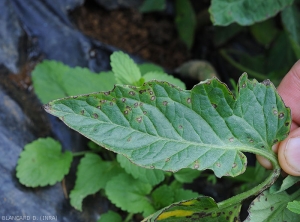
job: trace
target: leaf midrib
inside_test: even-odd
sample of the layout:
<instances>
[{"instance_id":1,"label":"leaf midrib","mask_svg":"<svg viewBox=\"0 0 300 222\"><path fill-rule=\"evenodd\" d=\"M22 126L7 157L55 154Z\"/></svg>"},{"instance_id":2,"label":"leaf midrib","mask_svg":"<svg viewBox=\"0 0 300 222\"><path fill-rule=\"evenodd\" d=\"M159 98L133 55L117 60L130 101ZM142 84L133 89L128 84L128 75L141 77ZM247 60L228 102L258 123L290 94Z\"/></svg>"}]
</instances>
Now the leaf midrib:
<instances>
[{"instance_id":1,"label":"leaf midrib","mask_svg":"<svg viewBox=\"0 0 300 222\"><path fill-rule=\"evenodd\" d=\"M215 145L202 143L202 144L190 141L188 141L184 139L180 136L181 140L177 140L159 136L161 135L151 135L133 128L122 126L110 121L112 123L109 123L102 121L98 119L97 120L91 117L85 116L84 115L85 118L95 120L101 123L99 125L104 124L115 125L117 129L118 128L131 129L129 130L135 131L129 134L130 135L136 133L144 134L149 137L160 138L160 140L162 140L176 143L180 143L202 147L205 147L213 149L230 150L236 150L241 151L248 152L261 155L268 158L268 159L272 158L272 160L275 156L276 155L272 155L265 147L265 149L261 149L249 146L238 146L240 145L228 146L225 145L221 146L222 145L218 146ZM74 112L72 113L67 114L64 116L71 115L76 115L81 117L83 116ZM158 141L157 139L156 141L149 144L149 145L154 143ZM88 135L84 135L90 139ZM181 149L179 152L182 151Z\"/></svg>"}]
</instances>

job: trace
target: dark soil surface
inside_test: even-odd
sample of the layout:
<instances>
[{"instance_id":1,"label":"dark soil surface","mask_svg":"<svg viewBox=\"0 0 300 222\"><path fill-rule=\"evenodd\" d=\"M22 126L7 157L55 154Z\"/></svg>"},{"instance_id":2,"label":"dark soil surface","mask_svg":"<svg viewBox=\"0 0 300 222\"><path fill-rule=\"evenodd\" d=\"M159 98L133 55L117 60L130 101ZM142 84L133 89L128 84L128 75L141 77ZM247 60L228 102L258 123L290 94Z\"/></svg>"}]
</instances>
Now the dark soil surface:
<instances>
[{"instance_id":1,"label":"dark soil surface","mask_svg":"<svg viewBox=\"0 0 300 222\"><path fill-rule=\"evenodd\" d=\"M174 23L174 17L159 13L142 14L136 10L130 9L121 9L108 11L94 4L90 4L86 4L73 12L72 15L79 29L85 34L94 38L103 43L114 46L131 54L137 55L146 60L150 61L168 69L174 69L184 62L188 60L191 56L187 48L179 38Z\"/></svg>"}]
</instances>

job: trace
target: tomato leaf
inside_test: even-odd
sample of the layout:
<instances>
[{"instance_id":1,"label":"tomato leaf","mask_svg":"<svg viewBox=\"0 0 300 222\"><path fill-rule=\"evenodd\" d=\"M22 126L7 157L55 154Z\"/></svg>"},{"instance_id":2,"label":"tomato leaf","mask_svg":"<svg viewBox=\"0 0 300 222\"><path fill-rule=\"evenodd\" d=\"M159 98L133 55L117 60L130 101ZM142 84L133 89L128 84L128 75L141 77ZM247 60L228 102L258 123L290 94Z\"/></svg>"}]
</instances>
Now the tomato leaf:
<instances>
[{"instance_id":1,"label":"tomato leaf","mask_svg":"<svg viewBox=\"0 0 300 222\"><path fill-rule=\"evenodd\" d=\"M202 82L190 90L183 90L165 82L149 82L140 87L126 86L116 86L111 92L103 92L75 97L71 97L53 101L45 106L46 111L60 118L69 126L103 147L125 156L134 163L140 166L175 172L183 168L191 168L200 170L209 169L213 170L216 176L221 177L225 175L236 176L244 172L246 164L246 158L242 151L250 152L264 156L277 164L277 160L272 150L272 145L284 139L288 135L290 124L290 110L286 107L269 79L260 84L256 80L250 81L245 73L239 80L239 92L236 99L225 85L217 79L213 79Z\"/></svg>"}]
</instances>

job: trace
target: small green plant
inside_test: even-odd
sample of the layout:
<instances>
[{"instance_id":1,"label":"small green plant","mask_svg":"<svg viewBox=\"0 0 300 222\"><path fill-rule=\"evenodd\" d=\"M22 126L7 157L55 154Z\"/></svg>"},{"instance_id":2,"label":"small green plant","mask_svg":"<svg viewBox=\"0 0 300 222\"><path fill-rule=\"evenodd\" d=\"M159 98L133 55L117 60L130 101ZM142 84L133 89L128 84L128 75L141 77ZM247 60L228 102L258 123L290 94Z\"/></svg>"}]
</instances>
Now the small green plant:
<instances>
[{"instance_id":1,"label":"small green plant","mask_svg":"<svg viewBox=\"0 0 300 222\"><path fill-rule=\"evenodd\" d=\"M107 197L117 206L130 213L124 221L130 221L133 213L142 213L146 221L239 221L239 214L243 201L254 195L258 196L250 206L247 221L296 221L300 220L299 210L300 192L295 185L300 178L290 176L276 180L280 174L280 167L276 156L272 150L272 145L284 139L288 134L291 121L290 110L284 104L272 83L268 79L261 83L248 79L246 74L242 75L238 83L238 91L235 97L228 89L227 86L215 78L201 82L191 90L184 90L184 85L178 80L165 74L157 66L155 71L142 75L145 66L138 66L125 54L118 52L111 55L112 75L118 84L110 91L80 95L75 95L52 101L45 105L45 110L53 115L59 117L66 125L92 140L89 144L90 150L82 153L61 152L60 145L49 138L36 141L26 146L19 159L17 169L17 176L22 184L31 187L49 185L61 180L66 173L74 156L83 155L78 167L76 184L70 195L71 203L76 209L81 210L83 199L88 195L104 190ZM253 180L255 187L244 187L242 192L217 204L211 197L202 196L194 192L182 189L182 183L191 182L200 175L200 171L209 169L218 177L235 177L242 181L248 179L240 175L247 169L247 160L243 152L249 152L263 156L271 161L274 168L268 176L263 173L258 174L259 168L249 175L257 174L257 178ZM120 218L116 213L110 212L102 218ZM66 91L67 86L63 81L58 85ZM170 180L170 172L174 172L174 180ZM155 78L167 81L150 80ZM43 67L37 67L36 72ZM117 153L116 157L110 151ZM63 65L55 63L58 67Z\"/></svg>"},{"instance_id":2,"label":"small green plant","mask_svg":"<svg viewBox=\"0 0 300 222\"><path fill-rule=\"evenodd\" d=\"M160 170L152 170L143 168L133 164L122 155L115 155L91 141L88 144L88 150L81 152L62 151L60 143L52 138L41 138L26 145L19 159L17 169L17 176L20 182L26 186L32 187L52 185L62 180L69 171L73 158L82 157L78 166L76 183L70 194L70 204L78 210L82 210L82 202L85 197L102 190L107 198L123 210L129 213L125 221L130 221L134 213L142 213L146 216L174 202L199 196L199 194L190 190L183 189L183 183L191 183L201 172L194 170L184 169L174 174L167 173ZM53 99L80 94L85 94L93 91L113 89L114 84L120 83L124 84L141 85L146 81L153 79L165 80L179 86L184 89L185 85L178 79L166 74L161 67L148 63L137 65L125 54L121 52L114 52L111 57L112 71L95 74L84 68L71 68L55 61L44 61L36 67L32 74L35 92L42 102L46 103ZM100 221L123 221L120 215L111 211L101 217ZM161 192L169 195L161 199ZM171 179L173 175L175 180Z\"/></svg>"}]
</instances>

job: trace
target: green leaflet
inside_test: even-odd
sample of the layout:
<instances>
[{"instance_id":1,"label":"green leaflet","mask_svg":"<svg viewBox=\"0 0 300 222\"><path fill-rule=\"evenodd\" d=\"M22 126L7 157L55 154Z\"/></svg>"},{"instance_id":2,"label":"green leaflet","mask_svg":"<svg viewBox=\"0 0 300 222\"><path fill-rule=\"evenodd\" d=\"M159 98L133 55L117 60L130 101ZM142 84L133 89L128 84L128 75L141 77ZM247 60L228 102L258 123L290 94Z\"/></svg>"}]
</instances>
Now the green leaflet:
<instances>
[{"instance_id":1,"label":"green leaflet","mask_svg":"<svg viewBox=\"0 0 300 222\"><path fill-rule=\"evenodd\" d=\"M145 183L147 183L153 186L158 184L164 180L165 176L164 177L164 172L160 170L153 170L140 167L132 163L125 157L121 155L117 155L117 160L120 164L125 170L128 174L132 175L135 179L138 179Z\"/></svg>"},{"instance_id":2,"label":"green leaflet","mask_svg":"<svg viewBox=\"0 0 300 222\"><path fill-rule=\"evenodd\" d=\"M120 173L124 172L115 162L109 161L104 161L96 154L88 153L82 158L78 167L77 176L75 185L74 189L70 192L70 201L72 206L78 210L82 211L82 202L85 197L89 195L97 192L101 189L105 188L107 182L112 178Z\"/></svg>"},{"instance_id":3,"label":"green leaflet","mask_svg":"<svg viewBox=\"0 0 300 222\"><path fill-rule=\"evenodd\" d=\"M190 199L195 198L199 196L199 194L190 190L185 190L181 188L176 188L164 184L160 186L153 191L151 195L153 202L154 207L158 210L171 204L174 202L176 202Z\"/></svg>"},{"instance_id":4,"label":"green leaflet","mask_svg":"<svg viewBox=\"0 0 300 222\"><path fill-rule=\"evenodd\" d=\"M88 69L79 67L72 68L68 66L61 63L61 62L46 60L36 66L32 73L33 84L35 92L43 103L46 103L52 100L68 96L108 90L112 89L115 83L116 83L115 78L112 72L102 72L98 74L92 72Z\"/></svg>"},{"instance_id":5,"label":"green leaflet","mask_svg":"<svg viewBox=\"0 0 300 222\"><path fill-rule=\"evenodd\" d=\"M101 214L100 219L96 222L122 222L122 217L117 213L113 211L109 211L103 214Z\"/></svg>"},{"instance_id":6,"label":"green leaflet","mask_svg":"<svg viewBox=\"0 0 300 222\"><path fill-rule=\"evenodd\" d=\"M141 64L138 64L138 67L140 71L142 76L143 76L149 72L155 72L164 73L164 69L162 67L152 63L145 63Z\"/></svg>"},{"instance_id":7,"label":"green leaflet","mask_svg":"<svg viewBox=\"0 0 300 222\"><path fill-rule=\"evenodd\" d=\"M191 3L190 0L176 0L175 3L176 16L175 21L176 27L178 32L181 39L186 45L190 50L192 46L194 41L196 26L196 15L193 8Z\"/></svg>"},{"instance_id":8,"label":"green leaflet","mask_svg":"<svg viewBox=\"0 0 300 222\"><path fill-rule=\"evenodd\" d=\"M212 0L211 6L209 10L211 15L211 19L214 25L221 25L225 26L230 24L236 22L241 25L250 25L256 22L262 21L276 15L277 13L293 3L293 0L242 0Z\"/></svg>"},{"instance_id":9,"label":"green leaflet","mask_svg":"<svg viewBox=\"0 0 300 222\"><path fill-rule=\"evenodd\" d=\"M62 180L64 176L68 173L73 158L71 152L69 151L62 153L61 146L59 142L51 138L41 138L26 145L23 152L20 155L16 169L17 173L16 175L19 179L20 183L28 187L35 187L40 186L53 185L57 182Z\"/></svg>"},{"instance_id":10,"label":"green leaflet","mask_svg":"<svg viewBox=\"0 0 300 222\"><path fill-rule=\"evenodd\" d=\"M275 195L268 190L266 190L255 199L250 206L248 210L249 214L248 218L244 221L259 222L267 222L271 221L274 222L285 221L292 222L296 222L300 221L300 215L292 212L286 208L289 202L295 200L300 200L300 192L299 190L294 193L290 195L285 191L280 192Z\"/></svg>"},{"instance_id":11,"label":"green leaflet","mask_svg":"<svg viewBox=\"0 0 300 222\"><path fill-rule=\"evenodd\" d=\"M274 194L279 193L283 191L285 191L291 187L295 184L300 181L300 177L297 177L289 175L288 176L281 181L282 180L277 180L275 184L269 189L270 194Z\"/></svg>"},{"instance_id":12,"label":"green leaflet","mask_svg":"<svg viewBox=\"0 0 300 222\"><path fill-rule=\"evenodd\" d=\"M110 201L120 208L129 212L134 213L144 212L145 216L155 211L146 195L150 193L152 189L152 186L134 178L130 175L123 173L114 177L109 181L107 183L105 190L106 194Z\"/></svg>"},{"instance_id":13,"label":"green leaflet","mask_svg":"<svg viewBox=\"0 0 300 222\"><path fill-rule=\"evenodd\" d=\"M217 177L221 177L225 175L236 176L244 172L247 160L242 151L252 152L266 157L271 160L275 167L279 166L277 160L271 148L273 144L284 139L289 132L290 122L290 110L286 107L269 79L260 84L256 80L250 81L245 73L239 80L239 92L236 100L225 84L216 79L212 79L202 82L189 91L180 89L166 82L149 82L140 87L126 86L117 86L111 91L67 98L53 101L45 106L46 111L60 118L70 127L102 146L117 153L122 154L138 165L148 168L154 168L169 171L177 171L183 168L192 168L200 170L212 169Z\"/></svg>"},{"instance_id":14,"label":"green leaflet","mask_svg":"<svg viewBox=\"0 0 300 222\"><path fill-rule=\"evenodd\" d=\"M294 202L289 202L287 206L287 207L290 211L295 213L300 214L300 201L292 201Z\"/></svg>"},{"instance_id":15,"label":"green leaflet","mask_svg":"<svg viewBox=\"0 0 300 222\"><path fill-rule=\"evenodd\" d=\"M130 57L126 54L120 51L119 52L115 52L110 56L111 62L112 70L115 76L117 83L127 84L130 85L137 85L141 77L141 73L138 67Z\"/></svg>"},{"instance_id":16,"label":"green leaflet","mask_svg":"<svg viewBox=\"0 0 300 222\"><path fill-rule=\"evenodd\" d=\"M282 11L281 16L282 23L289 36L291 43L292 46L296 55L297 55L297 58L300 58L300 27L299 23L300 15L299 9L297 8L296 4L295 4L291 6Z\"/></svg>"},{"instance_id":17,"label":"green leaflet","mask_svg":"<svg viewBox=\"0 0 300 222\"><path fill-rule=\"evenodd\" d=\"M183 89L186 89L186 87L184 83L180 80L176 78L175 78L171 75L169 75L165 73L157 71L149 71L151 72L147 72L144 76L143 74L143 80L144 78L145 82L153 80L166 81Z\"/></svg>"},{"instance_id":18,"label":"green leaflet","mask_svg":"<svg viewBox=\"0 0 300 222\"><path fill-rule=\"evenodd\" d=\"M185 168L178 171L179 172L174 173L174 176L176 180L182 183L192 183L194 179L198 177L200 174L201 173L197 170L192 169L188 168Z\"/></svg>"},{"instance_id":19,"label":"green leaflet","mask_svg":"<svg viewBox=\"0 0 300 222\"><path fill-rule=\"evenodd\" d=\"M153 191L151 195L153 202L154 207L158 210L171 204L174 202L174 194L176 189L174 189L171 187L164 184L160 186Z\"/></svg>"},{"instance_id":20,"label":"green leaflet","mask_svg":"<svg viewBox=\"0 0 300 222\"><path fill-rule=\"evenodd\" d=\"M139 9L139 10L141 13L145 13L157 11L163 11L166 7L166 0L145 0Z\"/></svg>"}]
</instances>

